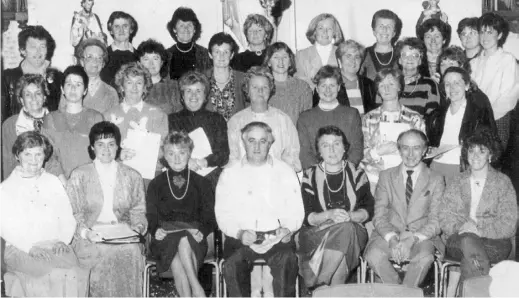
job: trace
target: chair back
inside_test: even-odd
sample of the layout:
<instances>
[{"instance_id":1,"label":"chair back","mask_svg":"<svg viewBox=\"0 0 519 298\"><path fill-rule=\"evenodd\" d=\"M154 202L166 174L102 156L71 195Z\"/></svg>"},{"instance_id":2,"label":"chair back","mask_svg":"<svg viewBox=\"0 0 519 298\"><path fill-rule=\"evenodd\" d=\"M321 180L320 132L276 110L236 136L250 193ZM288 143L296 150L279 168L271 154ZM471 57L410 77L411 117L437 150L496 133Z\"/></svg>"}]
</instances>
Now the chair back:
<instances>
[{"instance_id":1,"label":"chair back","mask_svg":"<svg viewBox=\"0 0 519 298\"><path fill-rule=\"evenodd\" d=\"M319 288L313 292L313 297L424 297L423 290L419 288L409 287L403 285L375 283L366 283L364 284L345 284Z\"/></svg>"}]
</instances>

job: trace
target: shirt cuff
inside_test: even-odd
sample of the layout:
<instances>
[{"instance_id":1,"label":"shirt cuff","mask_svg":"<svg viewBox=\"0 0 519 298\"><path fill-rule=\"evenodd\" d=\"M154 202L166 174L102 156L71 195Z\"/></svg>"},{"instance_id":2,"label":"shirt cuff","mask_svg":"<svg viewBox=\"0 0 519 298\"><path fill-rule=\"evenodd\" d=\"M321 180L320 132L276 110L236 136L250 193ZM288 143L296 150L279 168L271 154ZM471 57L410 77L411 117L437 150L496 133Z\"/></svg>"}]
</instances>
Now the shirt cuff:
<instances>
[{"instance_id":1,"label":"shirt cuff","mask_svg":"<svg viewBox=\"0 0 519 298\"><path fill-rule=\"evenodd\" d=\"M419 239L419 242L423 241L428 239L428 237L420 233L416 232L417 233L412 234Z\"/></svg>"},{"instance_id":2,"label":"shirt cuff","mask_svg":"<svg viewBox=\"0 0 519 298\"><path fill-rule=\"evenodd\" d=\"M388 242L390 241L393 236L397 236L397 233L393 232L391 232L387 233L384 237L384 239Z\"/></svg>"}]
</instances>

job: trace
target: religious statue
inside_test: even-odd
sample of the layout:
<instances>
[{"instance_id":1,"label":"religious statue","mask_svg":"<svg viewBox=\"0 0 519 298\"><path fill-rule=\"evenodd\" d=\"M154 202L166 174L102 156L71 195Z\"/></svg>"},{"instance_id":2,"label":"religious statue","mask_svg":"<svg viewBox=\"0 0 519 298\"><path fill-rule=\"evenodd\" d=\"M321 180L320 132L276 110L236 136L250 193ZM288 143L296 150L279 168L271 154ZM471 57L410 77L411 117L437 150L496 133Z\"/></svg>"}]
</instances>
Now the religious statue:
<instances>
[{"instance_id":1,"label":"religious statue","mask_svg":"<svg viewBox=\"0 0 519 298\"><path fill-rule=\"evenodd\" d=\"M439 0L427 0L422 2L422 6L424 9L421 14L419 20L418 18L417 26L419 26L424 22L429 19L433 18L434 19L439 19L446 23L448 23L448 18L446 13L442 11L441 10L439 6L438 7Z\"/></svg>"},{"instance_id":2,"label":"religious statue","mask_svg":"<svg viewBox=\"0 0 519 298\"><path fill-rule=\"evenodd\" d=\"M70 34L70 41L72 46L76 47L83 39L90 38L97 38L101 40L106 44L107 40L107 35L103 32L101 23L99 17L94 13L92 11L94 4L94 0L81 0L82 10L74 12Z\"/></svg>"}]
</instances>

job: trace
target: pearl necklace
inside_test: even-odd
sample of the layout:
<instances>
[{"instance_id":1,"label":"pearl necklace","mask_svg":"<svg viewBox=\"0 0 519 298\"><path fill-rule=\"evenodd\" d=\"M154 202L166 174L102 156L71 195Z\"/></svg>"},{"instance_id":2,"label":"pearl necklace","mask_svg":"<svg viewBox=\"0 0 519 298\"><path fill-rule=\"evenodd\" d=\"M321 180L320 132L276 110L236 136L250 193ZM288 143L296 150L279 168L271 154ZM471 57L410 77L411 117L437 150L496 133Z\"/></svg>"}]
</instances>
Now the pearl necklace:
<instances>
[{"instance_id":1,"label":"pearl necklace","mask_svg":"<svg viewBox=\"0 0 519 298\"><path fill-rule=\"evenodd\" d=\"M169 170L166 170L166 172L168 183L169 188L172 195L176 200L182 200L185 196L187 193L188 188L190 179L190 170L188 170L188 174L186 188L184 193L180 198L176 196L175 195L172 189L170 180L169 175Z\"/></svg>"},{"instance_id":2,"label":"pearl necklace","mask_svg":"<svg viewBox=\"0 0 519 298\"><path fill-rule=\"evenodd\" d=\"M335 193L339 192L343 187L345 178L344 161L342 161L342 178L340 187L338 189L334 190L330 188L327 178L326 164L327 163L323 162L324 173L324 177L325 183L327 187L330 192Z\"/></svg>"},{"instance_id":3,"label":"pearl necklace","mask_svg":"<svg viewBox=\"0 0 519 298\"><path fill-rule=\"evenodd\" d=\"M177 50L183 53L187 53L191 51L192 50L194 46L194 42L192 42L191 46L188 50L184 50L186 51L180 49L177 44L176 42L175 44L175 48L176 46Z\"/></svg>"},{"instance_id":4,"label":"pearl necklace","mask_svg":"<svg viewBox=\"0 0 519 298\"><path fill-rule=\"evenodd\" d=\"M377 55L377 53L374 47L373 50L373 51L376 58L379 64L383 66L388 66L391 62L393 58L394 51L392 47L391 51L391 56L388 63L385 63L385 64L381 62Z\"/></svg>"}]
</instances>

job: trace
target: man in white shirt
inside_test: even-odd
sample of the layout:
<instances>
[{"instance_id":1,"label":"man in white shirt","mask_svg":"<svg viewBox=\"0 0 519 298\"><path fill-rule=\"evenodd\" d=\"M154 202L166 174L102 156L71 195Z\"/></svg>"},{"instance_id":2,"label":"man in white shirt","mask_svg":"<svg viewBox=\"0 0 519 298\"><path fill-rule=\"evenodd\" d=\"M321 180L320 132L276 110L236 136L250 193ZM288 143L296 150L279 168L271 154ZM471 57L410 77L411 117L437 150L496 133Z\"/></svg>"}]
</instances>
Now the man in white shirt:
<instances>
[{"instance_id":1,"label":"man in white shirt","mask_svg":"<svg viewBox=\"0 0 519 298\"><path fill-rule=\"evenodd\" d=\"M442 176L430 170L422 161L428 146L427 138L423 132L415 129L411 129L400 134L397 141L398 149L403 162L399 165L381 172L375 195L375 214L373 220L375 228L368 243L365 254L368 264L379 276L383 283L402 284L413 287L418 287L425 277L434 259L434 250L443 251L444 245L439 237L440 229L438 218L439 202L444 190L444 180ZM401 281L398 274L393 265L395 263L401 265L408 263L405 278Z\"/></svg>"},{"instance_id":2,"label":"man in white shirt","mask_svg":"<svg viewBox=\"0 0 519 298\"><path fill-rule=\"evenodd\" d=\"M223 272L230 297L251 297L250 274L255 260L264 259L272 272L274 297L294 297L298 266L292 234L300 228L304 217L304 210L298 178L292 168L285 163L269 155L269 150L274 140L271 127L262 122L250 122L241 131L246 154L242 159L224 170L217 186L215 212L219 227L226 236L224 247L224 263Z\"/></svg>"}]
</instances>

